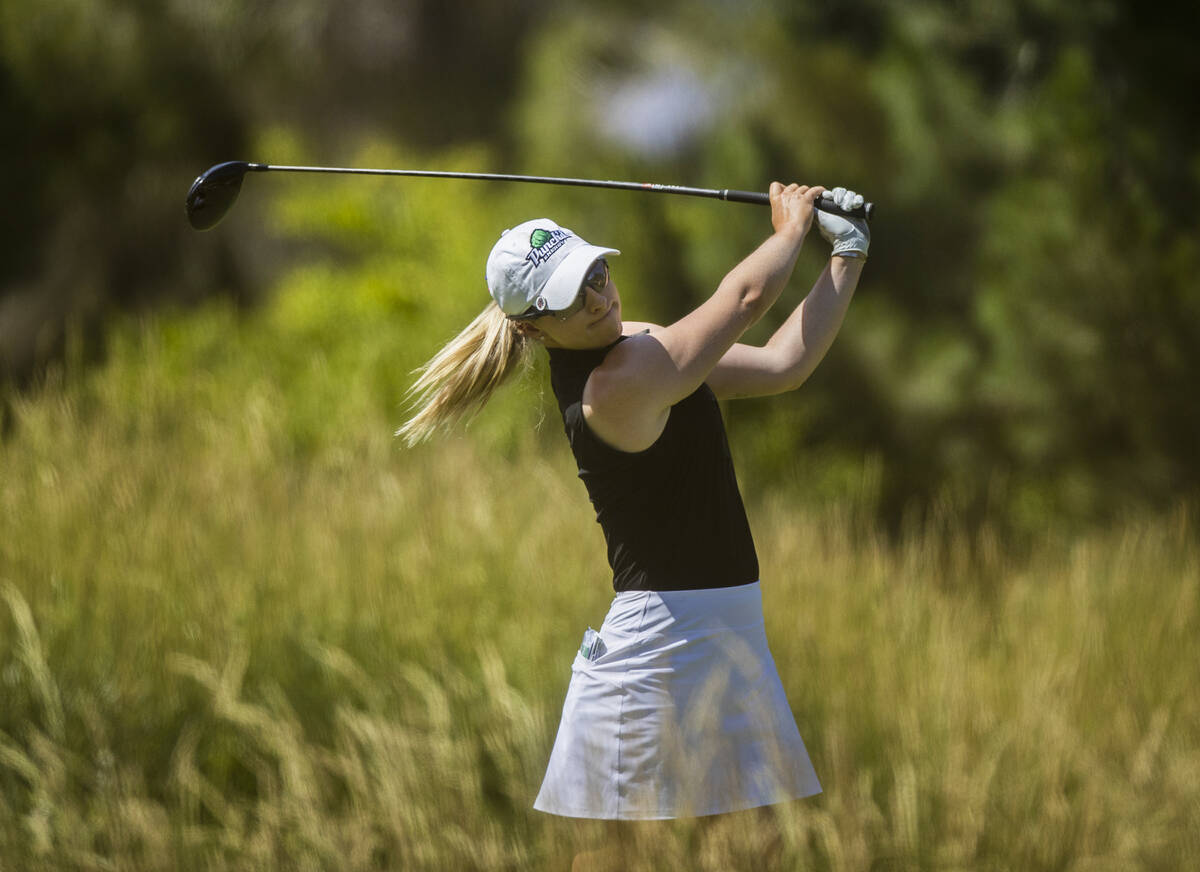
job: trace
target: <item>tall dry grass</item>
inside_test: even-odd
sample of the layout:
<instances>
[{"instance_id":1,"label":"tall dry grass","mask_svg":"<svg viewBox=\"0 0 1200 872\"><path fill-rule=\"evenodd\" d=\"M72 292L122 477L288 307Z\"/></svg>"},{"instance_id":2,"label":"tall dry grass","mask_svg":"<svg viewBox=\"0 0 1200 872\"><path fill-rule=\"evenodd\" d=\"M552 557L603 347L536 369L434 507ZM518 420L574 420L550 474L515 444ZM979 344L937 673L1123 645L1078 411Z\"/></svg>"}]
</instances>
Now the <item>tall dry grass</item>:
<instances>
[{"instance_id":1,"label":"tall dry grass","mask_svg":"<svg viewBox=\"0 0 1200 872\"><path fill-rule=\"evenodd\" d=\"M584 627L601 620L610 595L601 538L553 420L531 431L528 394L500 404L470 433L407 453L390 436L399 415L372 380L345 382L328 358L280 363L228 312L212 311L178 334L168 321L131 331L102 371L64 379L15 402L16 430L0 449L0 869L567 869L577 842L603 843L604 828L577 828L530 810L553 737L572 657ZM769 640L825 794L760 816L670 824L638 837L638 868L758 869L776 831L775 862L784 869L1188 869L1200 862L1200 555L1185 511L1069 538L1054 531L1019 555L985 532L967 535L949 519L891 540L873 530L853 504L813 507L794 494L747 494L763 566Z\"/></svg>"}]
</instances>

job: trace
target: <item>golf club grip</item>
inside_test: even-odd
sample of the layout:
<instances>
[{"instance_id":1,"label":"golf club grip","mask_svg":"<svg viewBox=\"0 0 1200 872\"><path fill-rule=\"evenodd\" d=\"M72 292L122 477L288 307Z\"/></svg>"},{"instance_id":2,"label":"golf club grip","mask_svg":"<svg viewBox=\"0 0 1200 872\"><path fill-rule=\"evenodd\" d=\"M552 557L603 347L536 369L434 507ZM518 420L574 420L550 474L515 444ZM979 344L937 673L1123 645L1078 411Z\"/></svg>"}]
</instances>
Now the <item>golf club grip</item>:
<instances>
[{"instance_id":1,"label":"golf club grip","mask_svg":"<svg viewBox=\"0 0 1200 872\"><path fill-rule=\"evenodd\" d=\"M851 210L844 210L829 202L819 199L814 204L815 208L828 213L871 220L874 209L874 203L864 203L862 207ZM769 205L770 201L768 193L733 190L724 190L722 199L733 202L763 205Z\"/></svg>"}]
</instances>

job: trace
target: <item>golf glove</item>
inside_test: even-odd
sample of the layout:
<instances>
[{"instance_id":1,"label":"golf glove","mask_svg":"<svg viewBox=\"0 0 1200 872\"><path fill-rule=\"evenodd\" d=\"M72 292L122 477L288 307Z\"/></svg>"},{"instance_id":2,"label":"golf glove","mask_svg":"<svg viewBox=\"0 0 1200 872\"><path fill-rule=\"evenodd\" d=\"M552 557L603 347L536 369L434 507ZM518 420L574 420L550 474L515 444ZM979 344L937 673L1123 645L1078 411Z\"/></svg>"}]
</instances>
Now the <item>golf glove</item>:
<instances>
[{"instance_id":1,"label":"golf glove","mask_svg":"<svg viewBox=\"0 0 1200 872\"><path fill-rule=\"evenodd\" d=\"M867 257L870 238L869 226L865 220L817 210L816 215L819 230L823 238L830 242L833 248L832 254L837 256L858 257ZM823 202L832 204L844 209L851 209L861 207L864 201L863 196L840 186L822 193Z\"/></svg>"}]
</instances>

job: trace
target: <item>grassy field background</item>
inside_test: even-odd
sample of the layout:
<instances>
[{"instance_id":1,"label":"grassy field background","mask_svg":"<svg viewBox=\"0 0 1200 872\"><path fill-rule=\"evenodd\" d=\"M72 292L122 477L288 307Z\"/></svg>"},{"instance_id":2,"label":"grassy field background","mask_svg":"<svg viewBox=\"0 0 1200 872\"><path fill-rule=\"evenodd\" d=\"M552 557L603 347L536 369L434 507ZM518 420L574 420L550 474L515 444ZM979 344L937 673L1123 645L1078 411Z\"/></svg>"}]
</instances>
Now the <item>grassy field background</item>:
<instances>
[{"instance_id":1,"label":"grassy field background","mask_svg":"<svg viewBox=\"0 0 1200 872\"><path fill-rule=\"evenodd\" d=\"M369 376L387 348L333 345L299 360L270 334L279 309L250 324L228 307L125 325L102 369L61 377L15 402L15 427L0 453L0 869L537 869L569 866L572 828L531 810L582 628L601 620L610 597L600 535L552 417L537 425L538 379L513 389L467 433L409 452L393 439L396 394ZM1053 530L1018 555L985 531L966 534L945 517L892 539L875 532L850 491L843 504L814 505L784 490L748 495L761 553L769 639L826 793L779 812L788 868L1185 869L1200 861L1200 557L1187 513L1130 521L1107 531L1066 537ZM753 868L754 822L701 831L684 822L645 844L647 868ZM331 357L339 347L362 377L342 381ZM871 492L871 464L863 465L861 493Z\"/></svg>"}]
</instances>

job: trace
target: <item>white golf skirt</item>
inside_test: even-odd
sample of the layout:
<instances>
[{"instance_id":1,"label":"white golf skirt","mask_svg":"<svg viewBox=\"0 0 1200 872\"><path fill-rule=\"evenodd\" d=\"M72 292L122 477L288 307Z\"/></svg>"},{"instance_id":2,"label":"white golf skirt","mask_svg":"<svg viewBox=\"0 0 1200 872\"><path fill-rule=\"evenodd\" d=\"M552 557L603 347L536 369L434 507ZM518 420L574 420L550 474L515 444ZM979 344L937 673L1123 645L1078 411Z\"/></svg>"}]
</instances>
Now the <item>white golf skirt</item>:
<instances>
[{"instance_id":1,"label":"white golf skirt","mask_svg":"<svg viewBox=\"0 0 1200 872\"><path fill-rule=\"evenodd\" d=\"M596 639L590 629L572 665L573 672L547 771L533 808L555 815L599 819L665 819L732 812L816 794L822 791L793 717L766 641L760 584L756 583L736 587L678 591L631 591L617 594Z\"/></svg>"}]
</instances>

